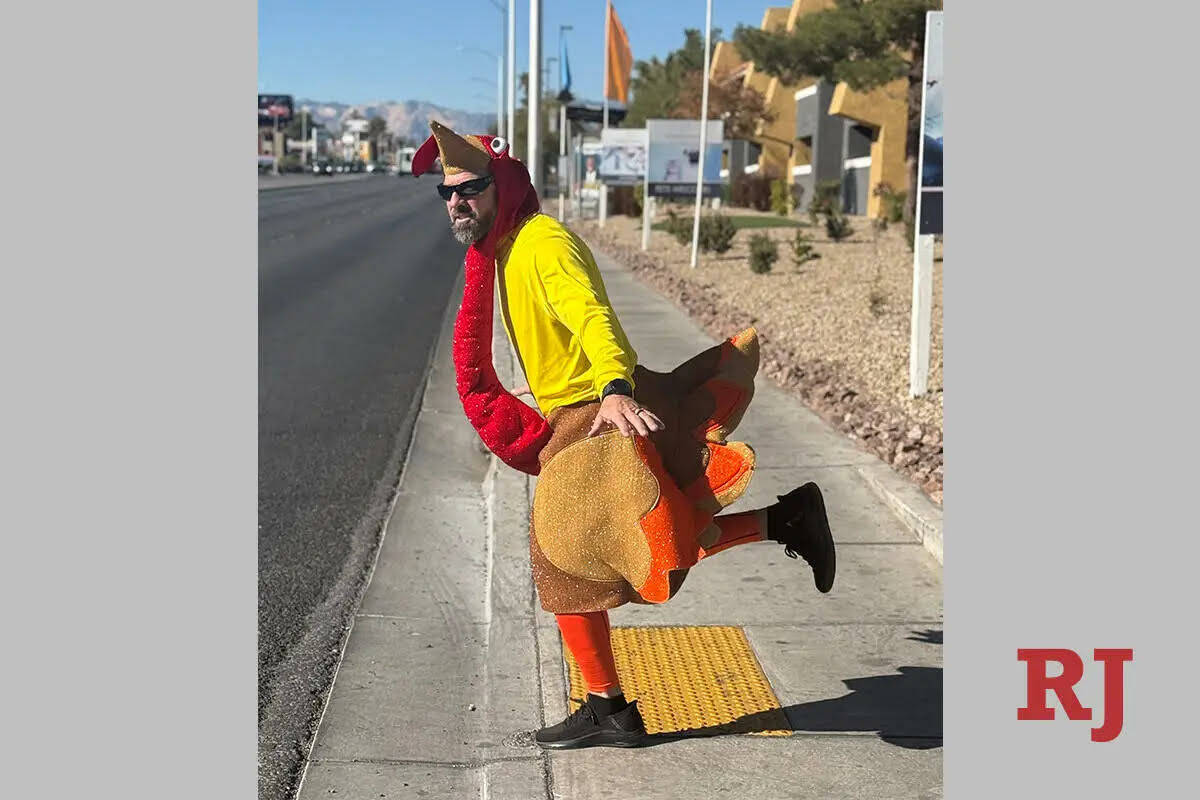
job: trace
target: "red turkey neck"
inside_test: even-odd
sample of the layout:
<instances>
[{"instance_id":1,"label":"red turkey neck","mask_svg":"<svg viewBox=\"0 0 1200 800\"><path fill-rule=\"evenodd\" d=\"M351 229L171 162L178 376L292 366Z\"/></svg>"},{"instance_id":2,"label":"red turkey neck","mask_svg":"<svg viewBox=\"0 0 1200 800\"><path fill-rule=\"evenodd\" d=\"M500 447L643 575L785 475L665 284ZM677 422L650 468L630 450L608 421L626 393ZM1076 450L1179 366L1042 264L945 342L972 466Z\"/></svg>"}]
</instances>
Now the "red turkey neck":
<instances>
[{"instance_id":1,"label":"red turkey neck","mask_svg":"<svg viewBox=\"0 0 1200 800\"><path fill-rule=\"evenodd\" d=\"M457 388L466 416L489 450L511 467L536 476L539 471L538 454L550 438L551 429L539 414L504 388L494 371L492 345L496 245L528 217L539 210L539 203L524 166L512 159L496 159L492 164L498 200L496 219L486 238L468 248L465 260L465 278L463 298L454 326L453 356Z\"/></svg>"}]
</instances>

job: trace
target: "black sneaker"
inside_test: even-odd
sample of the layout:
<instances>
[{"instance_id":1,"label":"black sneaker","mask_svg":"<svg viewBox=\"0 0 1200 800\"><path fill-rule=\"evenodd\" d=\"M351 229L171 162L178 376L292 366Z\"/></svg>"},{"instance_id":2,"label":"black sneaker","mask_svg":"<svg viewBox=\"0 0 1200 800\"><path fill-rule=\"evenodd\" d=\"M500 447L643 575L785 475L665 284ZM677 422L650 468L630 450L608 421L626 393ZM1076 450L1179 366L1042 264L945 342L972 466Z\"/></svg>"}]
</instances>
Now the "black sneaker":
<instances>
[{"instance_id":1,"label":"black sneaker","mask_svg":"<svg viewBox=\"0 0 1200 800\"><path fill-rule=\"evenodd\" d=\"M562 722L536 731L535 740L538 745L547 749L570 749L594 746L635 747L641 745L647 736L643 720L636 706L636 700L621 710L604 717L599 716L592 706L585 702Z\"/></svg>"},{"instance_id":2,"label":"black sneaker","mask_svg":"<svg viewBox=\"0 0 1200 800\"><path fill-rule=\"evenodd\" d=\"M829 592L833 585L836 567L835 547L828 521L821 491L815 483L809 482L783 496L778 496L778 503L768 509L768 539L785 544L785 554L793 559L800 555L812 567L816 588L823 593Z\"/></svg>"}]
</instances>

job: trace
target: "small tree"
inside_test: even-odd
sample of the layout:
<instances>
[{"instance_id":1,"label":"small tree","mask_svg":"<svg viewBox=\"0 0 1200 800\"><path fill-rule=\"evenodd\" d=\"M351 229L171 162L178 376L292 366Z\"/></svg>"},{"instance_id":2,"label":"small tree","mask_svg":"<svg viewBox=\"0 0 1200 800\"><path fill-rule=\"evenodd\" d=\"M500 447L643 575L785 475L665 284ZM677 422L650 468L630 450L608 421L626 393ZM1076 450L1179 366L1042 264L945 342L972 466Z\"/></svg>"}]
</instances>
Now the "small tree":
<instances>
[{"instance_id":1,"label":"small tree","mask_svg":"<svg viewBox=\"0 0 1200 800\"><path fill-rule=\"evenodd\" d=\"M750 269L757 274L764 274L770 272L778 257L778 249L776 243L763 233L758 233L750 238Z\"/></svg>"},{"instance_id":2,"label":"small tree","mask_svg":"<svg viewBox=\"0 0 1200 800\"><path fill-rule=\"evenodd\" d=\"M812 239L801 230L798 229L791 244L794 264L798 268L809 261L819 258L820 254L815 251Z\"/></svg>"}]
</instances>

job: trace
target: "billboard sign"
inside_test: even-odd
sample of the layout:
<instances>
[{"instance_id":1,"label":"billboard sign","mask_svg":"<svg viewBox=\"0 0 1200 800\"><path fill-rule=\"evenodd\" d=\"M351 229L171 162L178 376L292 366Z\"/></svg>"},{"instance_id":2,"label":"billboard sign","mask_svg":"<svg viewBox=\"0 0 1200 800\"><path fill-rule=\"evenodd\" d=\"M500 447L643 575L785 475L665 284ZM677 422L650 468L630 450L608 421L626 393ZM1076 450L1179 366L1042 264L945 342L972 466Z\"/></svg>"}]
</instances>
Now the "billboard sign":
<instances>
[{"instance_id":1,"label":"billboard sign","mask_svg":"<svg viewBox=\"0 0 1200 800\"><path fill-rule=\"evenodd\" d=\"M599 172L602 182L612 185L630 185L641 184L645 178L647 150L647 132L645 128L633 129L607 128L602 131Z\"/></svg>"},{"instance_id":2,"label":"billboard sign","mask_svg":"<svg viewBox=\"0 0 1200 800\"><path fill-rule=\"evenodd\" d=\"M943 18L943 12L928 12L927 17L922 114L922 134L919 157L920 190L918 194L918 235L943 234Z\"/></svg>"},{"instance_id":3,"label":"billboard sign","mask_svg":"<svg viewBox=\"0 0 1200 800\"><path fill-rule=\"evenodd\" d=\"M680 198L694 197L699 171L700 122L696 120L648 120L648 195L657 197ZM723 132L723 120L708 121L703 183L703 197L719 197L722 183L720 175Z\"/></svg>"},{"instance_id":4,"label":"billboard sign","mask_svg":"<svg viewBox=\"0 0 1200 800\"><path fill-rule=\"evenodd\" d=\"M344 129L350 133L362 134L366 133L369 125L369 121L365 119L347 119L344 123Z\"/></svg>"},{"instance_id":5,"label":"billboard sign","mask_svg":"<svg viewBox=\"0 0 1200 800\"><path fill-rule=\"evenodd\" d=\"M283 125L291 121L293 114L293 100L292 95L258 94L258 120L260 126L272 126L277 123Z\"/></svg>"}]
</instances>

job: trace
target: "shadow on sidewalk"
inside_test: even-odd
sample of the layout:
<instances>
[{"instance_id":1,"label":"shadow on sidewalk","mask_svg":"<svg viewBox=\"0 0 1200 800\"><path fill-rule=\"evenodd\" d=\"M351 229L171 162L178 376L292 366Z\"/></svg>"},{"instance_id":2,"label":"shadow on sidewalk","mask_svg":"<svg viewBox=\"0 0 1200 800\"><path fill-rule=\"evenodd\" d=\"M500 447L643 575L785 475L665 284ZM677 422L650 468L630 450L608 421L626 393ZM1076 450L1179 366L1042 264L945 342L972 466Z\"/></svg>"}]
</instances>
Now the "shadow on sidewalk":
<instances>
[{"instance_id":1,"label":"shadow on sidewalk","mask_svg":"<svg viewBox=\"0 0 1200 800\"><path fill-rule=\"evenodd\" d=\"M936 749L942 746L943 671L942 667L900 666L895 674L843 679L850 694L825 700L797 704L747 715L724 725L652 735L647 747L684 739L746 734L789 729L796 732L821 733L876 732L884 742L907 749ZM943 643L941 630L912 631L910 640L939 645Z\"/></svg>"},{"instance_id":2,"label":"shadow on sidewalk","mask_svg":"<svg viewBox=\"0 0 1200 800\"><path fill-rule=\"evenodd\" d=\"M884 742L907 749L934 749L942 746L942 667L903 666L898 668L899 673L843 680L850 693L840 697L750 714L725 725L652 735L645 745L652 746L685 739L730 735L740 735L779 730L828 733L876 732Z\"/></svg>"}]
</instances>

